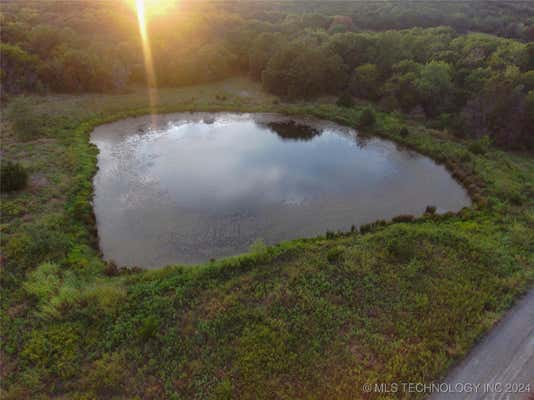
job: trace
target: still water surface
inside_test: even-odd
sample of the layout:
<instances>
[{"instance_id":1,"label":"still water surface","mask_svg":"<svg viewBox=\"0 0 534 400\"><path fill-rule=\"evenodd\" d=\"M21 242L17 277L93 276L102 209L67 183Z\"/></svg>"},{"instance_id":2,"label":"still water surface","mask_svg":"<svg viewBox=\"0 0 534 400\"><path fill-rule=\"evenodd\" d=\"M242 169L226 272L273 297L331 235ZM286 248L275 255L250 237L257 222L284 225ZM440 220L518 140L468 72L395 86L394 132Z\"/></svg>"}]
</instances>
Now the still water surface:
<instances>
[{"instance_id":1,"label":"still water surface","mask_svg":"<svg viewBox=\"0 0 534 400\"><path fill-rule=\"evenodd\" d=\"M427 205L437 205L438 212L455 211L471 204L466 192L448 173L444 167L421 155L398 147L394 143L376 138L364 138L354 130L330 122L307 118L286 117L272 114L180 113L158 117L157 126L153 126L149 116L124 120L98 127L91 135L91 140L99 149L98 172L94 179L94 205L101 246L105 259L112 259L120 265L154 268L176 263L190 264L244 252L257 238L271 244L290 239L324 234L326 230L343 230L379 219L388 219L399 214L421 215Z\"/></svg>"}]
</instances>

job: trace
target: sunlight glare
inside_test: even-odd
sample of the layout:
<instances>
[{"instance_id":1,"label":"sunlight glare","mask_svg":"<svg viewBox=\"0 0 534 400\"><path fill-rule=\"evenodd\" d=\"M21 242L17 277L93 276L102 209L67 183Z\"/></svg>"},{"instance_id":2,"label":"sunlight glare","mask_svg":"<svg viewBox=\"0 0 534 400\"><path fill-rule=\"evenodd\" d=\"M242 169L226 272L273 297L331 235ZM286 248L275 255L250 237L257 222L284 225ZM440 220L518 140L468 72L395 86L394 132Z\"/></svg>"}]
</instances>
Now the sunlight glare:
<instances>
[{"instance_id":1,"label":"sunlight glare","mask_svg":"<svg viewBox=\"0 0 534 400\"><path fill-rule=\"evenodd\" d=\"M136 6L137 16L142 44L143 53L145 68L147 79L147 89L148 93L153 125L156 125L157 92L157 82L154 67L150 42L147 26L146 9L145 0L136 0ZM158 3L156 1L149 2L152 4Z\"/></svg>"}]
</instances>

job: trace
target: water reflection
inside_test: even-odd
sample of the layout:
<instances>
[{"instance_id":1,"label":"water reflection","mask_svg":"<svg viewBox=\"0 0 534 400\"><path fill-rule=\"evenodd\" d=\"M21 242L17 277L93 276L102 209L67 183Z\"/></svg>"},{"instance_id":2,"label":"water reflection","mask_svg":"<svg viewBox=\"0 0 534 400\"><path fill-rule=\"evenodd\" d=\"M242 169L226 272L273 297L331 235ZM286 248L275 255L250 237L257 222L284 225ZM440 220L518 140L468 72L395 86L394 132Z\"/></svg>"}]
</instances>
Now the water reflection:
<instances>
[{"instance_id":1,"label":"water reflection","mask_svg":"<svg viewBox=\"0 0 534 400\"><path fill-rule=\"evenodd\" d=\"M322 131L312 126L303 124L299 124L295 120L285 121L272 122L265 124L260 124L267 127L281 138L288 141L307 141L311 140L315 137L321 135Z\"/></svg>"},{"instance_id":2,"label":"water reflection","mask_svg":"<svg viewBox=\"0 0 534 400\"><path fill-rule=\"evenodd\" d=\"M145 267L159 267L171 263L194 263L242 252L258 237L272 243L293 238L314 236L329 230L343 229L403 213L421 214L429 203L435 205L442 211L457 210L470 203L466 193L449 175L444 168L415 153L397 149L393 143L372 137L364 139L353 130L330 122L304 118L293 118L269 114L227 114L186 113L158 117L159 128L147 128L150 118L128 119L96 128L91 138L101 151L98 158L99 170L94 180L95 190L94 206L104 256L123 265L139 265Z\"/></svg>"}]
</instances>

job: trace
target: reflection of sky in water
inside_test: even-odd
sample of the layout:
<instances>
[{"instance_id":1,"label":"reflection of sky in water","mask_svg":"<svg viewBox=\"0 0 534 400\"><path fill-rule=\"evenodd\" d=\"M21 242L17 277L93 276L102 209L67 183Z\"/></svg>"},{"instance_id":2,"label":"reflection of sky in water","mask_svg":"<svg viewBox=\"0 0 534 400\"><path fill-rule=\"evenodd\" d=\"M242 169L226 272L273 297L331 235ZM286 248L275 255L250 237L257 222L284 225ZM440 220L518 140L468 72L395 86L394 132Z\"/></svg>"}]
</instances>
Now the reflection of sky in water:
<instances>
[{"instance_id":1,"label":"reflection of sky in water","mask_svg":"<svg viewBox=\"0 0 534 400\"><path fill-rule=\"evenodd\" d=\"M95 208L103 252L107 258L114 258L117 262L147 266L159 266L173 262L196 262L244 251L253 240L260 237L271 243L301 236L311 236L323 233L328 229L349 229L351 224L357 225L381 218L388 218L401 213L421 214L427 204L435 204L442 210L456 210L469 203L466 194L444 169L425 157L397 149L393 143L374 138L357 142L355 132L332 123L312 120L296 120L300 124L308 124L319 131L318 135L303 130L300 137L291 138L292 129L299 134L295 125L280 125L290 121L287 117L265 115L199 114L167 116L159 129L143 132L139 127L147 125L144 118L132 119L96 128L91 139L100 149L98 174L95 178ZM270 126L280 128L278 135Z\"/></svg>"},{"instance_id":2,"label":"reflection of sky in water","mask_svg":"<svg viewBox=\"0 0 534 400\"><path fill-rule=\"evenodd\" d=\"M361 149L344 137L336 134L332 129L325 130L322 135L306 142L296 141L285 141L270 132L267 127L260 127L253 120L234 122L216 122L212 124L182 124L172 127L164 135L160 132L137 137L134 141L133 162L139 161L142 168L142 180L148 182L159 182L159 187L181 206L193 209L214 209L230 212L259 207L270 204L310 202L330 195L348 195L356 193L364 185L374 185L396 171L398 161L391 157L391 145L377 144Z\"/></svg>"}]
</instances>

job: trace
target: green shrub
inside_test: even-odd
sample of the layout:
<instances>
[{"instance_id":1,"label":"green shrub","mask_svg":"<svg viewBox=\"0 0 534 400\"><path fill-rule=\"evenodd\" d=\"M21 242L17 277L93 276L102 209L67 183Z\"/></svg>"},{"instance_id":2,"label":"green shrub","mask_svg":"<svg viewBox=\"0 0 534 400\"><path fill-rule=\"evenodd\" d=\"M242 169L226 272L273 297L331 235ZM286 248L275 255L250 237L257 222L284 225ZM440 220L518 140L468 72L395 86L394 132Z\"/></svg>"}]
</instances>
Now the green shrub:
<instances>
[{"instance_id":1,"label":"green shrub","mask_svg":"<svg viewBox=\"0 0 534 400\"><path fill-rule=\"evenodd\" d=\"M42 304L37 314L40 317L46 320L60 319L64 317L68 317L69 312L76 308L76 307L82 303L82 290L78 287L80 283L76 281L72 274L68 274L67 278L65 278L57 294L51 298L48 302Z\"/></svg>"},{"instance_id":2,"label":"green shrub","mask_svg":"<svg viewBox=\"0 0 534 400\"><path fill-rule=\"evenodd\" d=\"M27 280L23 284L24 289L30 294L36 296L40 302L47 301L54 295L57 293L62 283L61 275L59 267L53 263L46 262L38 266L35 270L28 274Z\"/></svg>"},{"instance_id":3,"label":"green shrub","mask_svg":"<svg viewBox=\"0 0 534 400\"><path fill-rule=\"evenodd\" d=\"M28 178L28 173L20 164L11 162L10 161L4 162L2 161L0 169L0 188L2 192L7 192L20 190L24 188L27 184Z\"/></svg>"},{"instance_id":4,"label":"green shrub","mask_svg":"<svg viewBox=\"0 0 534 400\"><path fill-rule=\"evenodd\" d=\"M470 153L468 151L462 150L460 153L460 161L464 162L468 162L471 161L472 157Z\"/></svg>"},{"instance_id":5,"label":"green shrub","mask_svg":"<svg viewBox=\"0 0 534 400\"><path fill-rule=\"evenodd\" d=\"M370 223L361 225L360 228L360 233L363 234L374 231L377 227L383 226L387 225L387 222L384 220L377 220L377 221Z\"/></svg>"},{"instance_id":6,"label":"green shrub","mask_svg":"<svg viewBox=\"0 0 534 400\"><path fill-rule=\"evenodd\" d=\"M405 138L406 137L409 135L409 131L408 130L404 125L400 130L399 132L400 136Z\"/></svg>"},{"instance_id":7,"label":"green shrub","mask_svg":"<svg viewBox=\"0 0 534 400\"><path fill-rule=\"evenodd\" d=\"M218 383L214 390L214 399L221 400L230 400L234 398L232 394L233 392L233 388L231 380L227 378L224 379Z\"/></svg>"},{"instance_id":8,"label":"green shrub","mask_svg":"<svg viewBox=\"0 0 534 400\"><path fill-rule=\"evenodd\" d=\"M342 255L344 250L342 247L338 246L337 246L328 250L327 255L327 260L331 263L333 263L337 261L341 258Z\"/></svg>"},{"instance_id":9,"label":"green shrub","mask_svg":"<svg viewBox=\"0 0 534 400\"><path fill-rule=\"evenodd\" d=\"M373 224L362 224L359 229L360 233L363 234L368 233L372 230L373 226Z\"/></svg>"},{"instance_id":10,"label":"green shrub","mask_svg":"<svg viewBox=\"0 0 534 400\"><path fill-rule=\"evenodd\" d=\"M141 339L145 341L155 336L157 330L159 326L159 319L155 316L151 315L143 319L139 328L138 333Z\"/></svg>"},{"instance_id":11,"label":"green shrub","mask_svg":"<svg viewBox=\"0 0 534 400\"><path fill-rule=\"evenodd\" d=\"M341 94L337 100L336 105L342 107L352 107L354 104L352 97L349 92L346 91Z\"/></svg>"},{"instance_id":12,"label":"green shrub","mask_svg":"<svg viewBox=\"0 0 534 400\"><path fill-rule=\"evenodd\" d=\"M100 359L93 362L89 368L85 372L82 377L81 382L82 387L96 394L101 398L108 398L123 392L123 384L127 377L127 367L123 355L119 353L106 353Z\"/></svg>"},{"instance_id":13,"label":"green shrub","mask_svg":"<svg viewBox=\"0 0 534 400\"><path fill-rule=\"evenodd\" d=\"M474 154L481 155L485 154L488 150L491 144L491 140L488 135L484 136L480 139L472 142L468 145L468 150Z\"/></svg>"},{"instance_id":14,"label":"green shrub","mask_svg":"<svg viewBox=\"0 0 534 400\"><path fill-rule=\"evenodd\" d=\"M249 250L252 254L260 256L264 255L268 252L268 248L264 241L261 239L256 239L252 245L250 245Z\"/></svg>"},{"instance_id":15,"label":"green shrub","mask_svg":"<svg viewBox=\"0 0 534 400\"><path fill-rule=\"evenodd\" d=\"M59 261L65 257L68 251L70 243L63 231L64 228L62 222L53 218L49 218L49 220L30 224L25 227L22 231L12 235L3 249L9 263L15 264L21 269L25 269L36 266L45 261Z\"/></svg>"},{"instance_id":16,"label":"green shrub","mask_svg":"<svg viewBox=\"0 0 534 400\"><path fill-rule=\"evenodd\" d=\"M95 306L99 313L112 314L127 296L126 290L115 281L112 283L97 283L84 289L81 295L81 299L86 304L90 304Z\"/></svg>"},{"instance_id":17,"label":"green shrub","mask_svg":"<svg viewBox=\"0 0 534 400\"><path fill-rule=\"evenodd\" d=\"M371 127L375 124L376 120L373 111L367 108L368 109L364 109L360 117L359 124L360 127L365 128Z\"/></svg>"},{"instance_id":18,"label":"green shrub","mask_svg":"<svg viewBox=\"0 0 534 400\"><path fill-rule=\"evenodd\" d=\"M425 214L434 215L436 212L436 207L431 205L427 206L425 210Z\"/></svg>"},{"instance_id":19,"label":"green shrub","mask_svg":"<svg viewBox=\"0 0 534 400\"><path fill-rule=\"evenodd\" d=\"M511 203L518 206L523 204L525 200L522 194L517 190L510 190L508 194L508 197Z\"/></svg>"},{"instance_id":20,"label":"green shrub","mask_svg":"<svg viewBox=\"0 0 534 400\"><path fill-rule=\"evenodd\" d=\"M471 142L468 146L469 151L473 153L473 154L482 155L486 152L486 149L481 145L479 141L473 141L475 142Z\"/></svg>"},{"instance_id":21,"label":"green shrub","mask_svg":"<svg viewBox=\"0 0 534 400\"><path fill-rule=\"evenodd\" d=\"M78 327L72 324L60 324L41 329L36 329L31 332L29 339L23 349L21 356L36 366L45 369L54 376L65 378L69 378L76 374L79 368L79 359L80 354L79 347L81 340Z\"/></svg>"},{"instance_id":22,"label":"green shrub","mask_svg":"<svg viewBox=\"0 0 534 400\"><path fill-rule=\"evenodd\" d=\"M7 113L8 117L12 124L15 133L20 140L26 141L35 139L44 135L43 116L36 112L34 107L30 99L24 96L20 96L12 101L9 105Z\"/></svg>"},{"instance_id":23,"label":"green shrub","mask_svg":"<svg viewBox=\"0 0 534 400\"><path fill-rule=\"evenodd\" d=\"M415 249L414 244L412 240L406 240L401 236L399 237L394 237L390 238L386 246L389 253L394 259L395 261L405 263L409 261L413 257L415 253Z\"/></svg>"},{"instance_id":24,"label":"green shrub","mask_svg":"<svg viewBox=\"0 0 534 400\"><path fill-rule=\"evenodd\" d=\"M399 215L392 218L392 221L396 223L406 222L410 222L414 220L416 218L412 215L405 214L403 215Z\"/></svg>"}]
</instances>

